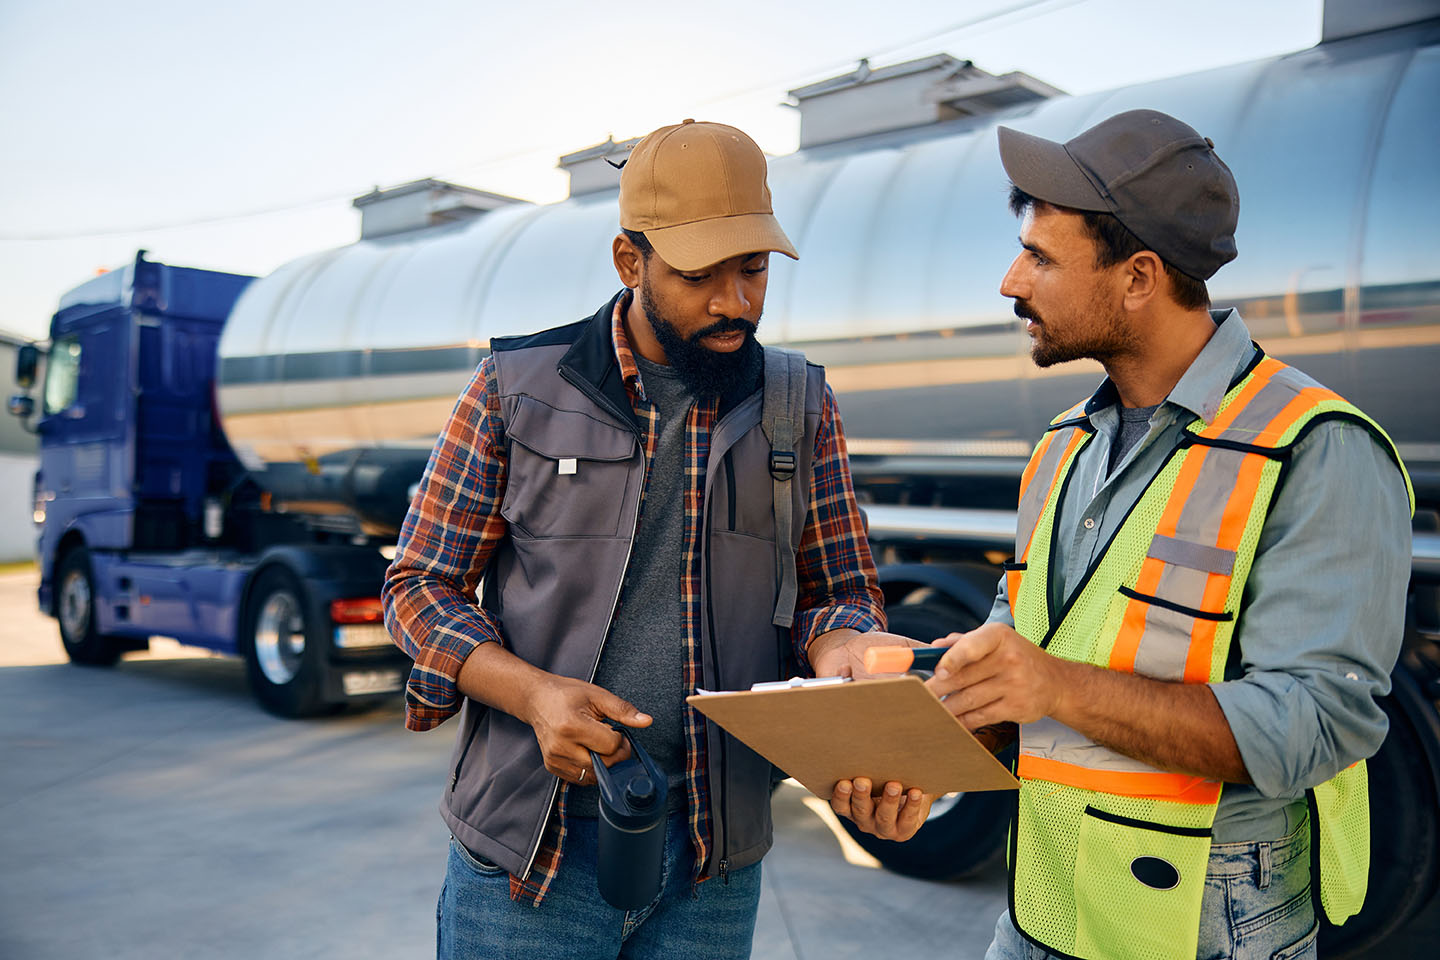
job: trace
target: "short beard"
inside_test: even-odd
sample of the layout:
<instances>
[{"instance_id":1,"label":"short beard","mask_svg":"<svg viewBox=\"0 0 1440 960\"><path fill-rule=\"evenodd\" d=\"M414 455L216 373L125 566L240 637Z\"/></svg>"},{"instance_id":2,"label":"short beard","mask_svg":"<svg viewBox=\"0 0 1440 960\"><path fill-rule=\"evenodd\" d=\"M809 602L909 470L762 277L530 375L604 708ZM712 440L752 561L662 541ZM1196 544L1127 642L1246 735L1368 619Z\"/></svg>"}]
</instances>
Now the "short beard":
<instances>
[{"instance_id":1,"label":"short beard","mask_svg":"<svg viewBox=\"0 0 1440 960\"><path fill-rule=\"evenodd\" d=\"M686 337L676 327L658 308L647 278L642 281L639 292L641 306L657 341L665 353L668 362L679 378L697 398L715 398L752 385L761 373L763 350L755 338L756 324L741 318L723 318ZM705 336L743 330L745 338L741 346L733 352L724 353L711 350L700 342Z\"/></svg>"},{"instance_id":2,"label":"short beard","mask_svg":"<svg viewBox=\"0 0 1440 960\"><path fill-rule=\"evenodd\" d=\"M1133 333L1125 327L1122 313L1097 295L1092 297L1084 313L1095 321L1094 329L1081 332L1061 330L1058 334L1052 333L1039 313L1024 299L1015 299L1014 311L1018 318L1034 320L1040 324L1040 335L1032 338L1031 357L1037 367L1046 368L1057 364L1088 358L1105 364L1117 357L1132 351L1136 342Z\"/></svg>"}]
</instances>

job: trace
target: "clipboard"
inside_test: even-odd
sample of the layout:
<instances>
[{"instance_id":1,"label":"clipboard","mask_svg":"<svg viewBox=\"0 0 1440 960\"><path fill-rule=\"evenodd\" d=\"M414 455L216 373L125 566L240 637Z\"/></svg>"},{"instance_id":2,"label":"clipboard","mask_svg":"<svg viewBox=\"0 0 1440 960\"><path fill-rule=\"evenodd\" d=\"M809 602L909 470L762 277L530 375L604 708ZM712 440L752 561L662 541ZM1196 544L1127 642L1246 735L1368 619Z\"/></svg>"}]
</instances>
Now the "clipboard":
<instances>
[{"instance_id":1,"label":"clipboard","mask_svg":"<svg viewBox=\"0 0 1440 960\"><path fill-rule=\"evenodd\" d=\"M687 703L822 798L829 798L838 780L867 776L877 792L891 779L932 794L1010 789L1018 789L1018 781L941 703L918 676L906 676L813 685L780 684L778 689L692 694Z\"/></svg>"}]
</instances>

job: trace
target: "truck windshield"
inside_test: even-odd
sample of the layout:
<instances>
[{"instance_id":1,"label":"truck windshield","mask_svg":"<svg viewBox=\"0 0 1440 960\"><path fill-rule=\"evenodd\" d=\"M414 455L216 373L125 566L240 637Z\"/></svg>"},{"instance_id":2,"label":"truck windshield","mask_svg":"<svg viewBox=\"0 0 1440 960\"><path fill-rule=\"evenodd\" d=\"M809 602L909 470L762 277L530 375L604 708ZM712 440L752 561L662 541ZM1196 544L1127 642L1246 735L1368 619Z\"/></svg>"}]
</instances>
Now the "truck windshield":
<instances>
[{"instance_id":1,"label":"truck windshield","mask_svg":"<svg viewBox=\"0 0 1440 960\"><path fill-rule=\"evenodd\" d=\"M46 366L43 411L44 415L51 415L62 411L73 405L76 400L79 368L82 349L78 339L59 340L50 352Z\"/></svg>"}]
</instances>

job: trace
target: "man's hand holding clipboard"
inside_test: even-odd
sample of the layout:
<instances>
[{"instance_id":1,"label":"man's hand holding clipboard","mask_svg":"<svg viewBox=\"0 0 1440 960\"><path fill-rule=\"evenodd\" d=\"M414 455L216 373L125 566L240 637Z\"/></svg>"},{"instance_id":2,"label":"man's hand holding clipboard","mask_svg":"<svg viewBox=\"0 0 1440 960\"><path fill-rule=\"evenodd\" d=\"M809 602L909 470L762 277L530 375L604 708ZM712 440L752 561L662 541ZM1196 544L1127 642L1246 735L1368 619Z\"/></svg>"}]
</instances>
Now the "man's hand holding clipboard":
<instances>
[{"instance_id":1,"label":"man's hand holding clipboard","mask_svg":"<svg viewBox=\"0 0 1440 960\"><path fill-rule=\"evenodd\" d=\"M909 840L925 821L934 798L948 792L1016 788L1016 780L971 733L952 716L917 675L873 677L874 671L888 666L871 651L872 670L866 670L864 649L856 656L841 663L861 679L819 677L814 680L762 685L751 691L697 694L687 701L731 734L831 804L835 814L849 818L864 831L889 840ZM852 732L847 737L835 737L837 728ZM915 646L928 653L932 648Z\"/></svg>"}]
</instances>

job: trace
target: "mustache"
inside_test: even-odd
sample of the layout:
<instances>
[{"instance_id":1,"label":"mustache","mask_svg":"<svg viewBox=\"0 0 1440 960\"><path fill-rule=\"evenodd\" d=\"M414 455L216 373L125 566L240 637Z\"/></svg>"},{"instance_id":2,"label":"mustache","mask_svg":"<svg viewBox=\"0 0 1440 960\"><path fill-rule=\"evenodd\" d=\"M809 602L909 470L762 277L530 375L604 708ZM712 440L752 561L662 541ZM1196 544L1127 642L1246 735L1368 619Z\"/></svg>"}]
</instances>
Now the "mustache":
<instances>
[{"instance_id":1,"label":"mustache","mask_svg":"<svg viewBox=\"0 0 1440 960\"><path fill-rule=\"evenodd\" d=\"M757 329L756 324L742 318L723 318L691 334L687 339L692 343L698 344L701 340L708 336L738 332L754 335Z\"/></svg>"},{"instance_id":2,"label":"mustache","mask_svg":"<svg viewBox=\"0 0 1440 960\"><path fill-rule=\"evenodd\" d=\"M1013 309L1016 316L1022 319L1032 320L1036 322L1043 322L1038 312L1024 299L1017 298L1014 302Z\"/></svg>"}]
</instances>

